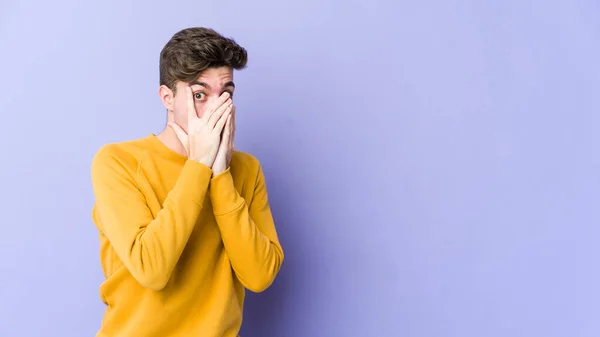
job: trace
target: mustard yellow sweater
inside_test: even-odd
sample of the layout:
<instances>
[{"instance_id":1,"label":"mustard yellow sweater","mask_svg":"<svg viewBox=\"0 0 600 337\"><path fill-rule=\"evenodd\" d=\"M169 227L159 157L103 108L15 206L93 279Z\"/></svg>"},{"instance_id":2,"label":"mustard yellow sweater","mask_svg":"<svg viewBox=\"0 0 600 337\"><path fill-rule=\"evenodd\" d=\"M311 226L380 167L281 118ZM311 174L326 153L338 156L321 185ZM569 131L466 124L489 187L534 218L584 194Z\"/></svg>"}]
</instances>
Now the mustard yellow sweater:
<instances>
[{"instance_id":1,"label":"mustard yellow sweater","mask_svg":"<svg viewBox=\"0 0 600 337\"><path fill-rule=\"evenodd\" d=\"M245 288L256 293L262 291L272 283L284 259L268 203L265 181L260 164L252 155L235 151L229 169L213 178L211 168L172 151L154 136L150 136L141 139L104 145L94 157L91 171L92 183L96 201L93 210L93 219L99 231L101 264L106 280L100 285L100 297L107 307L97 337L224 337L237 336L241 327Z\"/></svg>"}]
</instances>

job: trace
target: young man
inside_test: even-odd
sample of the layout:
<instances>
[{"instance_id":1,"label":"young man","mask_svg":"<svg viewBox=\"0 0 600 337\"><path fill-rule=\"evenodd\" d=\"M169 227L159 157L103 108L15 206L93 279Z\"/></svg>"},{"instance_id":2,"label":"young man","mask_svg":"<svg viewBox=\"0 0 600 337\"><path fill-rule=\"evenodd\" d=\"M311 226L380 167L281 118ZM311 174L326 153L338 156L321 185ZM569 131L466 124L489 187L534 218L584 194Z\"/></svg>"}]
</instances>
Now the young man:
<instances>
[{"instance_id":1,"label":"young man","mask_svg":"<svg viewBox=\"0 0 600 337\"><path fill-rule=\"evenodd\" d=\"M241 327L245 288L255 292L262 292L274 281L284 258L270 210L264 176L259 162L251 155L234 150L235 119L233 70L243 69L247 61L247 52L234 41L206 28L191 28L177 32L166 45L160 54L160 81L159 96L168 112L168 124L161 133L135 140L104 145L94 157L91 173L96 202L93 209L93 219L100 234L102 267L106 278L100 288L101 299L107 306L98 337L148 337L237 336Z\"/></svg>"}]
</instances>

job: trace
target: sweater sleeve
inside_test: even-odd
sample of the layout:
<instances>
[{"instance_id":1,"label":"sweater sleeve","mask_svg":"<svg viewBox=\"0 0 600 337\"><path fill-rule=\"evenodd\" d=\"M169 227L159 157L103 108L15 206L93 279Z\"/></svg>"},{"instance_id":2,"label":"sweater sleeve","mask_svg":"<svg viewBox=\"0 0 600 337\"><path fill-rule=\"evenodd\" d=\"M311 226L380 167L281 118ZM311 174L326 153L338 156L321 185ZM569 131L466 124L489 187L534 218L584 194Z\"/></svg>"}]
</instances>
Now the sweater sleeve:
<instances>
[{"instance_id":1,"label":"sweater sleeve","mask_svg":"<svg viewBox=\"0 0 600 337\"><path fill-rule=\"evenodd\" d=\"M212 171L206 166L198 162L187 160L175 185L164 201L163 207L154 217L146 203L145 197L136 185L136 168L128 169L121 159L107 151L100 151L95 157L92 164L91 175L96 204L97 215L101 221L103 231L116 253L133 277L143 286L153 290L160 290L166 286L177 262L181 255L195 225L208 189Z\"/></svg>"},{"instance_id":2,"label":"sweater sleeve","mask_svg":"<svg viewBox=\"0 0 600 337\"><path fill-rule=\"evenodd\" d=\"M236 190L230 168L212 179L210 190L210 196L215 216L222 235L222 239L233 269L241 283L248 289L254 292L261 292L268 288L274 280L282 264L284 257L270 209L263 170L259 167L251 202L249 206L241 195Z\"/></svg>"}]
</instances>

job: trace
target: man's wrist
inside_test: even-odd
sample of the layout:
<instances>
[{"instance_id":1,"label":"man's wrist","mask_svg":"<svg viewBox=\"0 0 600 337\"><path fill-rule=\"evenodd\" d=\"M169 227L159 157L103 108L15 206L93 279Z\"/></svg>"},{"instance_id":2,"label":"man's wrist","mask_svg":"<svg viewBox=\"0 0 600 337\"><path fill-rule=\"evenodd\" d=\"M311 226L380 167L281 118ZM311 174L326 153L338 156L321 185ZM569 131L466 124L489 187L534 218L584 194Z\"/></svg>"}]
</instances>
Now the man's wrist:
<instances>
[{"instance_id":1,"label":"man's wrist","mask_svg":"<svg viewBox=\"0 0 600 337\"><path fill-rule=\"evenodd\" d=\"M215 177L219 175L225 171L225 168L219 167L217 167L213 166L212 171L212 176Z\"/></svg>"},{"instance_id":2,"label":"man's wrist","mask_svg":"<svg viewBox=\"0 0 600 337\"><path fill-rule=\"evenodd\" d=\"M206 161L207 160L203 160L188 158L190 160L194 162L200 163L201 164L207 167L212 170L211 164Z\"/></svg>"},{"instance_id":3,"label":"man's wrist","mask_svg":"<svg viewBox=\"0 0 600 337\"><path fill-rule=\"evenodd\" d=\"M226 214L240 207L244 200L239 194L235 187L233 177L230 173L230 169L226 169L226 170L212 177L210 185L209 194L212 204L214 216L218 216Z\"/></svg>"}]
</instances>

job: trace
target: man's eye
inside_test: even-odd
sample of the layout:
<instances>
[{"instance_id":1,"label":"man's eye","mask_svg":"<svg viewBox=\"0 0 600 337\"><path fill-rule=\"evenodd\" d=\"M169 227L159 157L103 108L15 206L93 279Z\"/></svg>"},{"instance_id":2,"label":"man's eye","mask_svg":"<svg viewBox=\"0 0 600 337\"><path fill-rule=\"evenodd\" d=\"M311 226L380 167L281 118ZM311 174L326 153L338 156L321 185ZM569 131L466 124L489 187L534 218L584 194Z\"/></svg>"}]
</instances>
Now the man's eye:
<instances>
[{"instance_id":1,"label":"man's eye","mask_svg":"<svg viewBox=\"0 0 600 337\"><path fill-rule=\"evenodd\" d=\"M196 100L201 100L203 98L204 94L199 92L200 93L196 93L195 92L194 97Z\"/></svg>"}]
</instances>

